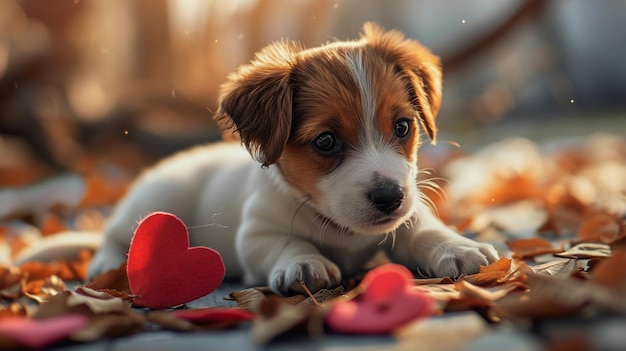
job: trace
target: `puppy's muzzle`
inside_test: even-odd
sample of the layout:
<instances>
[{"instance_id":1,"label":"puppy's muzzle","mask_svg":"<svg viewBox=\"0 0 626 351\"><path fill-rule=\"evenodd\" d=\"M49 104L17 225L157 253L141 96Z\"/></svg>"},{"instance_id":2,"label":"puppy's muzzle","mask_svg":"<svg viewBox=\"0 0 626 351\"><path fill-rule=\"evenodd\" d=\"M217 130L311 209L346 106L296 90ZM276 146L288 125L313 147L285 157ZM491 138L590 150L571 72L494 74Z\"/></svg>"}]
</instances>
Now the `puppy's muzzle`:
<instances>
[{"instance_id":1,"label":"puppy's muzzle","mask_svg":"<svg viewBox=\"0 0 626 351\"><path fill-rule=\"evenodd\" d=\"M404 193L400 187L396 184L388 184L379 187L371 191L368 195L371 202L376 209L384 213L389 214L399 208L404 198Z\"/></svg>"}]
</instances>

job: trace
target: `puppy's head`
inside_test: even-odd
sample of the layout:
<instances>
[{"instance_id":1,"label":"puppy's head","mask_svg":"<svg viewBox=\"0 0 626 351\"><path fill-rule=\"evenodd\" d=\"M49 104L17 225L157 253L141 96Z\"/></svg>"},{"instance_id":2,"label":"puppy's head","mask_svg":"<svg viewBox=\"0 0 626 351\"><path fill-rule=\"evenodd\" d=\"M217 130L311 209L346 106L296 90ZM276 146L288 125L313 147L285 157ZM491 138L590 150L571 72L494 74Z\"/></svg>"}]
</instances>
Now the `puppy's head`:
<instances>
[{"instance_id":1,"label":"puppy's head","mask_svg":"<svg viewBox=\"0 0 626 351\"><path fill-rule=\"evenodd\" d=\"M306 50L296 43L284 41L272 44L258 53L250 64L242 66L223 86L216 118L223 127L234 127L244 144L256 159L266 166L274 164L293 188L308 197L319 213L332 220L338 225L362 234L379 234L392 231L411 217L419 197L416 185L417 169L417 152L421 128L434 143L436 136L435 118L441 102L441 71L438 58L417 42L405 39L398 31L386 31L368 22L359 41L337 42Z\"/></svg>"}]
</instances>

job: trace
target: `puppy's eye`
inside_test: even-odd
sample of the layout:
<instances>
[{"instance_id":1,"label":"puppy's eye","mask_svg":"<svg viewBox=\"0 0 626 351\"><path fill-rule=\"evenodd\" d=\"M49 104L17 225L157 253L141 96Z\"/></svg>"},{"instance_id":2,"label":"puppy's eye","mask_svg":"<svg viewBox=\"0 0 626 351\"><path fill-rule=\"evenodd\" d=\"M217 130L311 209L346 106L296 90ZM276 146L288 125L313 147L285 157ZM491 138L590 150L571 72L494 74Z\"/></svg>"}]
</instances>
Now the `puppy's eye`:
<instances>
[{"instance_id":1,"label":"puppy's eye","mask_svg":"<svg viewBox=\"0 0 626 351\"><path fill-rule=\"evenodd\" d=\"M339 151L339 143L337 139L333 133L329 132L323 132L316 137L312 142L312 146L315 151L319 154L323 156L331 156Z\"/></svg>"},{"instance_id":2,"label":"puppy's eye","mask_svg":"<svg viewBox=\"0 0 626 351\"><path fill-rule=\"evenodd\" d=\"M410 121L406 118L403 118L395 122L394 128L394 132L396 137L400 138L404 138L409 134L411 129L411 125Z\"/></svg>"}]
</instances>

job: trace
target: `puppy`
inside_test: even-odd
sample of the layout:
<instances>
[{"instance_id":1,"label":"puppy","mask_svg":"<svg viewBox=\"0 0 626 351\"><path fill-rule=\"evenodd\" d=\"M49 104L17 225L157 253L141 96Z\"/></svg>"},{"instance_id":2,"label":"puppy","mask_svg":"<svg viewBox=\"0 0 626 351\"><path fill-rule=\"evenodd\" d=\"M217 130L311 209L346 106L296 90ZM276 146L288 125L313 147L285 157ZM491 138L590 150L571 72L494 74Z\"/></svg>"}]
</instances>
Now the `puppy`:
<instances>
[{"instance_id":1,"label":"puppy","mask_svg":"<svg viewBox=\"0 0 626 351\"><path fill-rule=\"evenodd\" d=\"M379 250L384 249L391 260L428 275L440 277L469 274L497 259L498 255L492 246L475 242L457 234L440 222L422 200L417 184L417 151L422 131L434 142L437 131L435 120L441 101L441 71L438 58L415 41L407 40L397 31L386 32L374 24L366 23L360 40L337 42L306 50L296 43L284 41L272 44L260 51L251 62L232 74L222 87L216 119L225 128L234 128L248 152L237 143L224 143L198 147L169 158L145 173L121 202L108 222L103 243L93 260L89 273L92 277L125 261L133 229L140 218L153 211L167 211L176 214L189 226L191 244L212 247L221 253L229 276L242 276L247 284L268 284L276 293L289 294L302 291L301 281L312 291L336 286L344 276L355 273Z\"/></svg>"}]
</instances>

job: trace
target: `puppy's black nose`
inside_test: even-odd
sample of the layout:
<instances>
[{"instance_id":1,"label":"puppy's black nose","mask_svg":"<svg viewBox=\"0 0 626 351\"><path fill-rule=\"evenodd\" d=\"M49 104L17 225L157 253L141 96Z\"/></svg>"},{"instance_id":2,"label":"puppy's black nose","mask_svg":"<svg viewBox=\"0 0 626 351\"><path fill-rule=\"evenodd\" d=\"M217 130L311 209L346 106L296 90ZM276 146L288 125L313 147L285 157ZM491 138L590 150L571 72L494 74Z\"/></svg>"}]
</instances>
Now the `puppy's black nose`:
<instances>
[{"instance_id":1,"label":"puppy's black nose","mask_svg":"<svg viewBox=\"0 0 626 351\"><path fill-rule=\"evenodd\" d=\"M388 186L379 188L374 190L369 193L369 198L372 203L376 209L380 211L388 214L392 212L398 208L401 204L403 200L404 196L404 192L396 185L394 186Z\"/></svg>"}]
</instances>

